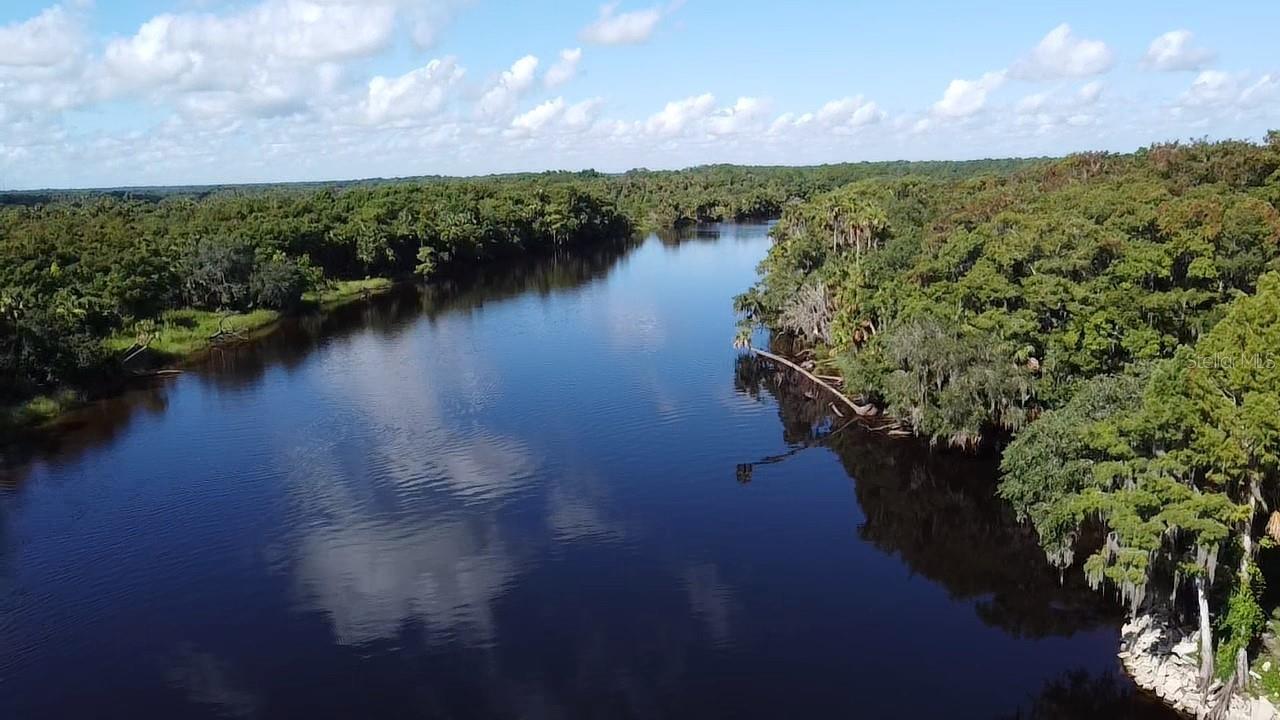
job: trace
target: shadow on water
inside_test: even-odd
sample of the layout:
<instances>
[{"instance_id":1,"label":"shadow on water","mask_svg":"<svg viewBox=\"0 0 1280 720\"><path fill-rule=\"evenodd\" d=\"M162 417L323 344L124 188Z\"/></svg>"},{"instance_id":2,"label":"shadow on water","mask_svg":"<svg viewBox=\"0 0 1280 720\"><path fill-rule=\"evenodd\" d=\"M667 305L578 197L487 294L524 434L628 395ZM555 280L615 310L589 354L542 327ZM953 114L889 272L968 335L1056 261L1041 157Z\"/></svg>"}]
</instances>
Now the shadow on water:
<instances>
[{"instance_id":1,"label":"shadow on water","mask_svg":"<svg viewBox=\"0 0 1280 720\"><path fill-rule=\"evenodd\" d=\"M20 438L18 442L0 442L0 488L14 488L28 473L33 463L44 461L72 461L85 452L113 442L138 418L163 415L168 409L168 387L172 382L192 380L221 391L251 388L273 367L292 372L319 346L364 331L392 338L420 321L432 322L445 313L477 311L488 304L528 294L544 297L563 292L571 292L605 278L643 239L616 238L587 249L489 266L430 284L407 284L368 299L326 311L285 318L271 332L251 341L217 348L184 367L184 376L138 378L121 392L68 413L54 428Z\"/></svg>"},{"instance_id":2,"label":"shadow on water","mask_svg":"<svg viewBox=\"0 0 1280 720\"><path fill-rule=\"evenodd\" d=\"M1123 611L1106 597L1089 589L1079 571L1061 574L1048 564L1031 527L1017 523L1008 506L992 494L999 463L994 455L975 456L931 449L925 441L887 436L832 415L826 392L762 366L753 355L736 358L735 389L756 399L766 395L775 399L788 452L738 465L739 482L750 482L755 467L781 462L812 448L824 448L835 454L852 479L856 497L866 520L857 528L858 535L880 550L901 560L911 571L941 585L954 600L971 600L981 621L1016 638L1043 639L1117 627L1123 621ZM1041 691L1010 717L1035 719L1136 718L1177 718L1168 707L1134 686L1117 664L1115 670L1098 672L1075 668L1046 683Z\"/></svg>"},{"instance_id":3,"label":"shadow on water","mask_svg":"<svg viewBox=\"0 0 1280 720\"><path fill-rule=\"evenodd\" d=\"M1138 691L1127 678L1117 673L1092 673L1084 669L1069 670L1046 683L1041 690L1016 712L1005 716L1001 720L1101 720L1105 719L1144 720L1176 720L1177 715L1157 699Z\"/></svg>"},{"instance_id":4,"label":"shadow on water","mask_svg":"<svg viewBox=\"0 0 1280 720\"><path fill-rule=\"evenodd\" d=\"M714 223L684 226L679 228L670 228L659 230L654 233L664 247L676 247L688 243L714 243L726 238L723 224ZM767 229L772 228L776 221L734 222L735 231L726 235L740 243L752 242L755 236L750 233L740 232L740 229L756 227Z\"/></svg>"}]
</instances>

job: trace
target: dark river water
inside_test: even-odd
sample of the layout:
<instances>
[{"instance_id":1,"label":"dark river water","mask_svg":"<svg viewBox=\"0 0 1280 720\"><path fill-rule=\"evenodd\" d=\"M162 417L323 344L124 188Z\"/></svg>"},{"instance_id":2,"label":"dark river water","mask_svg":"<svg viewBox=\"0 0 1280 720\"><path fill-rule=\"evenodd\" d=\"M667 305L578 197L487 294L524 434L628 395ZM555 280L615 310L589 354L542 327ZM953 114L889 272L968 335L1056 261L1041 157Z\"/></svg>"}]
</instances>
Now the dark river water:
<instances>
[{"instance_id":1,"label":"dark river water","mask_svg":"<svg viewBox=\"0 0 1280 720\"><path fill-rule=\"evenodd\" d=\"M852 428L835 431L821 400L765 374L733 350L732 297L750 284L769 243L764 225L703 227L689 238L605 247L593 256L541 261L441 289L410 288L327 316L295 320L262 342L215 354L186 373L90 407L7 472L0 487L0 718L783 718L1165 717L1125 681L1115 661L1119 616L1107 601L1047 568L1032 536L991 499L994 461L945 455Z\"/></svg>"}]
</instances>

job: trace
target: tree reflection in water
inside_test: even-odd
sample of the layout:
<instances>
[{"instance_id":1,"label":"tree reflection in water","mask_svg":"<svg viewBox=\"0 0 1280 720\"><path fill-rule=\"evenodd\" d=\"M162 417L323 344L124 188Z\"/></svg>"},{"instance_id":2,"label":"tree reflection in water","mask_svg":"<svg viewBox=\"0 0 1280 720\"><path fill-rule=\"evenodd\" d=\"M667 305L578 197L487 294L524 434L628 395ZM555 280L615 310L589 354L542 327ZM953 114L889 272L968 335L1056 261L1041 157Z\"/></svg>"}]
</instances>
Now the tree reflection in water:
<instances>
[{"instance_id":1,"label":"tree reflection in water","mask_svg":"<svg viewBox=\"0 0 1280 720\"><path fill-rule=\"evenodd\" d=\"M1045 684L1041 691L1016 713L1006 716L1007 720L1101 720L1105 719L1148 720L1166 720L1172 716L1172 711L1157 700L1140 692L1125 678L1113 673L1093 674L1082 668L1066 672Z\"/></svg>"},{"instance_id":2,"label":"tree reflection in water","mask_svg":"<svg viewBox=\"0 0 1280 720\"><path fill-rule=\"evenodd\" d=\"M943 586L954 600L976 600L975 610L984 623L1020 638L1060 636L1117 626L1124 615L1118 607L1084 585L1081 572L1060 574L1048 565L1031 528L1017 523L1006 505L993 495L999 457L969 455L937 450L915 439L892 438L832 414L830 399L822 390L762 366L753 355L741 355L735 363L736 388L753 397L771 396L776 402L788 451L737 466L738 482L750 482L755 467L780 462L816 446L834 451L851 478L865 520L857 529L859 536L879 549L900 559L913 571ZM1135 687L1116 663L1116 669L1098 672L1075 668L1051 680L1011 716L1020 720L1091 720L1103 718L1167 719L1177 716L1160 701Z\"/></svg>"},{"instance_id":3,"label":"tree reflection in water","mask_svg":"<svg viewBox=\"0 0 1280 720\"><path fill-rule=\"evenodd\" d=\"M892 438L831 415L829 398L820 391L761 368L752 355L737 359L736 378L738 390L759 397L763 392L776 399L789 452L738 466L738 481L749 481L754 466L781 461L808 448L822 445L835 453L854 482L855 493L866 520L857 529L859 536L885 552L898 557L913 571L943 586L955 600L977 600L975 609L985 623L1022 638L1062 636L1119 624L1121 610L1086 586L1079 572L1061 575L1048 565L1031 528L1016 523L1007 507L992 494L999 458L937 451L914 439Z\"/></svg>"},{"instance_id":4,"label":"tree reflection in water","mask_svg":"<svg viewBox=\"0 0 1280 720\"><path fill-rule=\"evenodd\" d=\"M409 284L384 295L326 311L286 318L270 333L249 342L219 347L184 365L186 373L180 376L138 378L123 389L61 417L55 428L0 440L0 490L15 488L32 468L32 464L47 461L70 462L90 450L107 445L124 433L138 416L163 414L168 408L167 389L172 382L193 382L223 390L252 388L271 368L295 369L320 345L352 334L373 331L392 337L406 330L424 314L430 319L451 312L478 310L485 305L530 292L542 296L571 291L604 278L639 242L639 238L627 236L566 254L542 256L508 264L488 265L467 274L427 285Z\"/></svg>"}]
</instances>

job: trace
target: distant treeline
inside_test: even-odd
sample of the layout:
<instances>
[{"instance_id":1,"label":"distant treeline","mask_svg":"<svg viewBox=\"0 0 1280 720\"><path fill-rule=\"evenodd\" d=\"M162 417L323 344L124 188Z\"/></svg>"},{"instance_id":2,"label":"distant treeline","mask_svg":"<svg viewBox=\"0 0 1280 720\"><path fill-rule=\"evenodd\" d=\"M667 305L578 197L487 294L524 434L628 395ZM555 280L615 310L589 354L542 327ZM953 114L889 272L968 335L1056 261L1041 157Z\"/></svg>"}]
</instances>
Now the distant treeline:
<instances>
[{"instance_id":1,"label":"distant treeline","mask_svg":"<svg viewBox=\"0 0 1280 720\"><path fill-rule=\"evenodd\" d=\"M1084 153L998 175L941 180L915 177L862 180L786 208L758 284L736 300L744 319L741 341L760 324L826 374L842 376L846 393L874 402L899 422L936 442L967 447L1007 440L1000 493L1036 528L1048 557L1063 569L1081 563L1089 583L1116 593L1135 610L1185 602L1201 620L1205 687L1215 672L1234 689L1251 683L1250 661L1273 693L1280 690L1280 619L1269 630L1262 589L1274 583L1257 557L1280 541L1280 134L1272 131L1266 143L1232 142L1157 145L1133 154ZM1269 649L1257 663L1262 635Z\"/></svg>"},{"instance_id":2,"label":"distant treeline","mask_svg":"<svg viewBox=\"0 0 1280 720\"><path fill-rule=\"evenodd\" d=\"M418 185L438 183L501 184L520 183L589 185L604 189L640 225L648 229L660 229L690 222L775 217L785 202L870 177L890 177L914 174L940 178L954 178L986 173L1003 173L1047 158L989 159L966 161L899 161L844 163L813 166L771 166L711 165L671 171L634 170L611 174L590 170L500 174L462 178L432 175L401 178L218 185L118 187L114 188L0 191L0 205L37 205L108 197L124 200L157 201L174 197L201 199L213 196L256 194L271 192L304 193L326 190L337 191L393 185ZM754 202L744 202L746 193L755 196ZM756 214L738 214L751 209Z\"/></svg>"},{"instance_id":3,"label":"distant treeline","mask_svg":"<svg viewBox=\"0 0 1280 720\"><path fill-rule=\"evenodd\" d=\"M433 177L399 181L12 193L0 197L0 402L12 402L60 388L91 383L118 368L120 348L103 342L178 309L213 311L290 310L308 293L334 280L417 275L427 278L525 254L556 252L645 229L671 228L697 221L776 217L786 205L861 178L922 174L942 178L1011 170L1030 161L1009 160L960 163L867 163L798 168L705 167L673 172L635 171L617 175L560 172L459 179Z\"/></svg>"}]
</instances>

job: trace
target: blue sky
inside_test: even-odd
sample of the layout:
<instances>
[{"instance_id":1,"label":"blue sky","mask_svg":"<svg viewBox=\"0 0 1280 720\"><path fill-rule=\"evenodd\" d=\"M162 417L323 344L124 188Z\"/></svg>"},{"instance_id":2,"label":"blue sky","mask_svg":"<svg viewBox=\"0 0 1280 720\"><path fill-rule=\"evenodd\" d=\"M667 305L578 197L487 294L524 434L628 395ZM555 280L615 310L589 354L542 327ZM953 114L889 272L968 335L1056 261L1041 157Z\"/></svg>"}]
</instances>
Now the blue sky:
<instances>
[{"instance_id":1,"label":"blue sky","mask_svg":"<svg viewBox=\"0 0 1280 720\"><path fill-rule=\"evenodd\" d=\"M728 0L499 2L492 0L96 0L7 0L0 8L0 186L11 188L272 181L582 168L679 167L708 162L788 164L885 159L950 159L1132 149L1152 142L1206 136L1259 138L1280 124L1280 51L1273 42L1280 2L1098 2L761 2Z\"/></svg>"}]
</instances>

